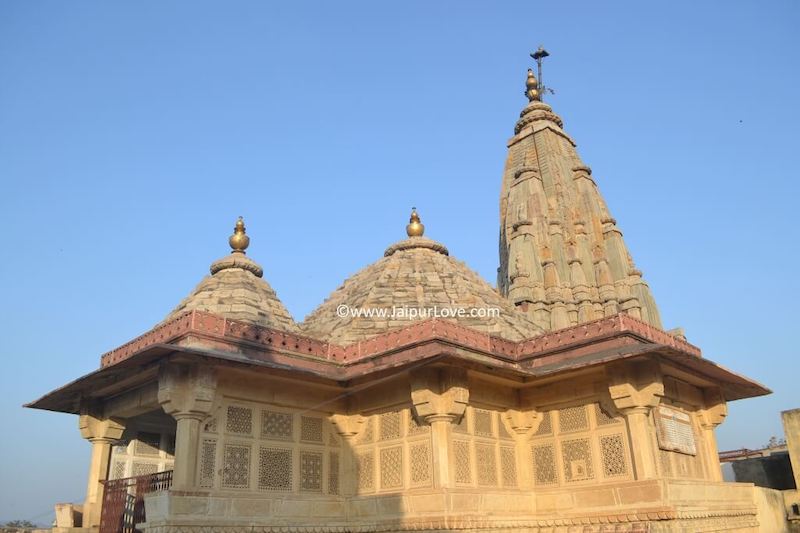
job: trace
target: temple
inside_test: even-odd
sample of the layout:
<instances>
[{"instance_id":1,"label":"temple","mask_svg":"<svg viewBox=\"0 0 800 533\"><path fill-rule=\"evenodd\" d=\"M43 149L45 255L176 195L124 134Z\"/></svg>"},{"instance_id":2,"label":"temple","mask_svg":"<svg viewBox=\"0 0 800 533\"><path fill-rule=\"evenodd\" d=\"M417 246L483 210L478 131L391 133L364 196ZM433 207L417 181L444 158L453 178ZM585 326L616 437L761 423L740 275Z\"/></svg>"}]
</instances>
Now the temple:
<instances>
[{"instance_id":1,"label":"temple","mask_svg":"<svg viewBox=\"0 0 800 533\"><path fill-rule=\"evenodd\" d=\"M726 419L728 401L769 394L770 390L703 357L680 333L663 331L654 297L635 266L589 168L580 160L561 120L543 100L536 76L529 71L526 86L527 103L513 132L501 188L498 284L495 288L450 254L445 244L429 238L418 213L413 210L404 236L345 282L301 323L295 322L265 278L263 268L247 254L251 240L240 218L229 241L231 252L211 265L209 275L155 328L101 356L99 369L44 396L27 406L77 415L80 431L92 448L85 502L57 505L57 531L175 533L433 531L616 532L759 531L761 521L753 484L723 482L713 430ZM397 314L397 309L450 310L449 315Z\"/></svg>"}]
</instances>

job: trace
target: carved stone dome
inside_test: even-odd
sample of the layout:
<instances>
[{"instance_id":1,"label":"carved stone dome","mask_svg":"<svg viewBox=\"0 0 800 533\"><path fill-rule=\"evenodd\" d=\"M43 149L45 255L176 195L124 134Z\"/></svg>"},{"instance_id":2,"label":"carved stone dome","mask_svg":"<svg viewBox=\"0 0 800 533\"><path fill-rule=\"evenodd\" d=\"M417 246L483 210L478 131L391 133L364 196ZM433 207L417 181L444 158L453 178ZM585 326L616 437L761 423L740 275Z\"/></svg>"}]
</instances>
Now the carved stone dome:
<instances>
[{"instance_id":1,"label":"carved stone dome","mask_svg":"<svg viewBox=\"0 0 800 533\"><path fill-rule=\"evenodd\" d=\"M444 245L421 236L412 236L389 247L383 258L363 269L348 279L299 325L305 334L344 346L391 330L407 326L414 322L431 318L450 320L477 330L512 340L519 340L539 335L542 330L504 298L490 285L462 262L452 258ZM495 316L473 316L471 312L487 314L491 309ZM463 308L464 314L456 316L440 316L455 313ZM413 310L417 310L418 316L410 316ZM439 316L433 316L436 308Z\"/></svg>"}]
</instances>

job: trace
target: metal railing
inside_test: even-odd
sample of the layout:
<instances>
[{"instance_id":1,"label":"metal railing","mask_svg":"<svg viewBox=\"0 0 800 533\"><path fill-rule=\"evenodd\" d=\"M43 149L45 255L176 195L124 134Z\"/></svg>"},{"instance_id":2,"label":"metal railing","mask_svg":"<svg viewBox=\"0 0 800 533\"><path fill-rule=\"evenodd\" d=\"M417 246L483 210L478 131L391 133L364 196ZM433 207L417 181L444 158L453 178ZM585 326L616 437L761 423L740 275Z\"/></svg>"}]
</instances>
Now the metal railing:
<instances>
[{"instance_id":1,"label":"metal railing","mask_svg":"<svg viewBox=\"0 0 800 533\"><path fill-rule=\"evenodd\" d=\"M134 533L139 532L135 527L145 521L144 495L150 493L169 489L172 484L173 470L144 475L104 481L103 503L101 511L100 533Z\"/></svg>"}]
</instances>

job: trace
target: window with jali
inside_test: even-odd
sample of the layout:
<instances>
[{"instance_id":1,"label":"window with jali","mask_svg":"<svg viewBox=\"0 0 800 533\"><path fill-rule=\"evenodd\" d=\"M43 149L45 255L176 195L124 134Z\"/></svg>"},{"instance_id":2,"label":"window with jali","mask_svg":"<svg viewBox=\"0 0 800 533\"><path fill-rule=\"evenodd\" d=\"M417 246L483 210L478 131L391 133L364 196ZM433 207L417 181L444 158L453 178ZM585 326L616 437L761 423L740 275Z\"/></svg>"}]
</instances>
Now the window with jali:
<instances>
[{"instance_id":1,"label":"window with jali","mask_svg":"<svg viewBox=\"0 0 800 533\"><path fill-rule=\"evenodd\" d=\"M429 432L431 426L420 421L415 417L413 412L409 412L408 422L408 435L415 435Z\"/></svg>"},{"instance_id":2,"label":"window with jali","mask_svg":"<svg viewBox=\"0 0 800 533\"><path fill-rule=\"evenodd\" d=\"M500 457L502 481L502 485L505 487L517 487L516 451L513 447L503 446L500 449Z\"/></svg>"},{"instance_id":3,"label":"window with jali","mask_svg":"<svg viewBox=\"0 0 800 533\"><path fill-rule=\"evenodd\" d=\"M283 492L338 493L340 480L339 469L339 455L331 452L341 446L331 424L324 414L305 411L293 412L288 408L237 400L220 408L225 417L220 419L224 430L218 434L212 433L208 427L203 426L198 451L198 483L205 488L231 488Z\"/></svg>"},{"instance_id":4,"label":"window with jali","mask_svg":"<svg viewBox=\"0 0 800 533\"><path fill-rule=\"evenodd\" d=\"M258 480L259 490L292 491L292 449L265 447L259 447L259 478Z\"/></svg>"},{"instance_id":5,"label":"window with jali","mask_svg":"<svg viewBox=\"0 0 800 533\"><path fill-rule=\"evenodd\" d=\"M480 436L493 437L492 418L493 412L483 409L476 409L473 411L474 415L474 421L475 435Z\"/></svg>"},{"instance_id":6,"label":"window with jali","mask_svg":"<svg viewBox=\"0 0 800 533\"><path fill-rule=\"evenodd\" d=\"M418 424L410 408L401 408L395 410L371 415L367 415L360 434L356 436L354 449L358 484L360 493L375 491L398 491L421 487L430 486L432 479L431 439L430 426Z\"/></svg>"},{"instance_id":7,"label":"window with jali","mask_svg":"<svg viewBox=\"0 0 800 533\"><path fill-rule=\"evenodd\" d=\"M622 419L618 417L614 417L610 415L603 409L599 403L595 403L594 406L596 420L598 426L604 426L608 425L621 423Z\"/></svg>"},{"instance_id":8,"label":"window with jali","mask_svg":"<svg viewBox=\"0 0 800 533\"><path fill-rule=\"evenodd\" d=\"M418 442L410 444L411 479L411 483L416 486L428 486L431 481L431 455L430 444L427 442Z\"/></svg>"},{"instance_id":9,"label":"window with jali","mask_svg":"<svg viewBox=\"0 0 800 533\"><path fill-rule=\"evenodd\" d=\"M607 479L623 479L631 475L627 435L623 419L612 416L601 408L598 401L581 405L563 407L555 410L545 411L539 427L532 437L531 447L535 485L546 485L584 483L597 483Z\"/></svg>"},{"instance_id":10,"label":"window with jali","mask_svg":"<svg viewBox=\"0 0 800 533\"><path fill-rule=\"evenodd\" d=\"M479 485L488 486L497 486L497 469L495 455L495 446L487 443L475 443L477 474L477 480Z\"/></svg>"},{"instance_id":11,"label":"window with jali","mask_svg":"<svg viewBox=\"0 0 800 533\"><path fill-rule=\"evenodd\" d=\"M248 488L250 479L250 446L229 444L225 446L223 457L223 465L222 486L226 488Z\"/></svg>"},{"instance_id":12,"label":"window with jali","mask_svg":"<svg viewBox=\"0 0 800 533\"><path fill-rule=\"evenodd\" d=\"M564 433L588 430L589 424L586 408L585 406L577 406L575 407L570 407L559 410L559 432Z\"/></svg>"},{"instance_id":13,"label":"window with jali","mask_svg":"<svg viewBox=\"0 0 800 533\"><path fill-rule=\"evenodd\" d=\"M226 426L226 431L230 433L244 435L250 435L252 432L252 409L246 407L230 405L227 409Z\"/></svg>"},{"instance_id":14,"label":"window with jali","mask_svg":"<svg viewBox=\"0 0 800 533\"><path fill-rule=\"evenodd\" d=\"M625 448L622 434L615 434L600 437L600 448L604 474L605 477L610 477L623 476L627 474L627 464L625 454Z\"/></svg>"},{"instance_id":15,"label":"window with jali","mask_svg":"<svg viewBox=\"0 0 800 533\"><path fill-rule=\"evenodd\" d=\"M373 449L356 453L356 474L359 490L370 490L374 489L375 478L374 471L375 462Z\"/></svg>"},{"instance_id":16,"label":"window with jali","mask_svg":"<svg viewBox=\"0 0 800 533\"><path fill-rule=\"evenodd\" d=\"M158 456L160 452L161 435L159 433L139 432L134 443L134 454L142 456Z\"/></svg>"},{"instance_id":17,"label":"window with jali","mask_svg":"<svg viewBox=\"0 0 800 533\"><path fill-rule=\"evenodd\" d=\"M399 411L394 411L381 414L379 418L380 422L380 440L390 440L400 438L401 434L401 417L402 413Z\"/></svg>"},{"instance_id":18,"label":"window with jali","mask_svg":"<svg viewBox=\"0 0 800 533\"><path fill-rule=\"evenodd\" d=\"M460 440L452 440L452 446L455 468L455 479L456 483L465 484L471 483L471 475L469 442Z\"/></svg>"},{"instance_id":19,"label":"window with jali","mask_svg":"<svg viewBox=\"0 0 800 533\"><path fill-rule=\"evenodd\" d=\"M594 478L594 471L592 461L592 456L589 438L582 438L562 441L561 451L563 464L564 480L568 482L587 480Z\"/></svg>"},{"instance_id":20,"label":"window with jali","mask_svg":"<svg viewBox=\"0 0 800 533\"><path fill-rule=\"evenodd\" d=\"M262 410L262 417L261 436L265 438L280 440L293 440L293 415L290 413L279 412L268 410Z\"/></svg>"},{"instance_id":21,"label":"window with jali","mask_svg":"<svg viewBox=\"0 0 800 533\"><path fill-rule=\"evenodd\" d=\"M321 418L309 416L301 416L301 441L307 442L322 443L323 441L323 422Z\"/></svg>"},{"instance_id":22,"label":"window with jali","mask_svg":"<svg viewBox=\"0 0 800 533\"><path fill-rule=\"evenodd\" d=\"M382 489L389 489L402 487L403 483L403 455L401 446L395 446L388 448L384 448L380 450L380 476Z\"/></svg>"},{"instance_id":23,"label":"window with jali","mask_svg":"<svg viewBox=\"0 0 800 533\"><path fill-rule=\"evenodd\" d=\"M536 485L550 485L558 483L558 479L556 467L554 445L551 443L535 445L532 448L532 452L534 468L534 481Z\"/></svg>"},{"instance_id":24,"label":"window with jali","mask_svg":"<svg viewBox=\"0 0 800 533\"><path fill-rule=\"evenodd\" d=\"M132 476L141 476L146 475L153 474L159 471L159 466L157 463L145 462L140 462L134 461L132 469Z\"/></svg>"},{"instance_id":25,"label":"window with jali","mask_svg":"<svg viewBox=\"0 0 800 533\"><path fill-rule=\"evenodd\" d=\"M328 473L328 490L329 494L338 495L339 493L339 452L332 451L329 452Z\"/></svg>"},{"instance_id":26,"label":"window with jali","mask_svg":"<svg viewBox=\"0 0 800 533\"><path fill-rule=\"evenodd\" d=\"M201 487L206 488L213 487L216 464L216 454L217 444L216 439L203 439L201 443L199 475L199 483Z\"/></svg>"},{"instance_id":27,"label":"window with jali","mask_svg":"<svg viewBox=\"0 0 800 533\"><path fill-rule=\"evenodd\" d=\"M111 474L110 479L118 479L126 477L125 475L126 467L126 461L122 460L117 460L119 461L114 461L113 466L111 470Z\"/></svg>"},{"instance_id":28,"label":"window with jali","mask_svg":"<svg viewBox=\"0 0 800 533\"><path fill-rule=\"evenodd\" d=\"M301 451L300 456L300 490L310 492L322 492L323 468L323 456L322 452Z\"/></svg>"},{"instance_id":29,"label":"window with jali","mask_svg":"<svg viewBox=\"0 0 800 533\"><path fill-rule=\"evenodd\" d=\"M550 411L542 413L542 419L537 429L534 433L534 436L552 435L552 417Z\"/></svg>"}]
</instances>

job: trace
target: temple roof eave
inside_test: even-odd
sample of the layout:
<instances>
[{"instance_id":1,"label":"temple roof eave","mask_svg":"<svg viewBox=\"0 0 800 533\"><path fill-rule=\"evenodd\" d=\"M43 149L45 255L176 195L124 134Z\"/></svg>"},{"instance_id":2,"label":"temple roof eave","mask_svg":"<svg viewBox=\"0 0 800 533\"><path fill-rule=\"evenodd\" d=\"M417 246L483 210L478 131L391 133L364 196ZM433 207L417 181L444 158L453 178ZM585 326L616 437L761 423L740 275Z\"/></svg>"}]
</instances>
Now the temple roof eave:
<instances>
[{"instance_id":1,"label":"temple roof eave","mask_svg":"<svg viewBox=\"0 0 800 533\"><path fill-rule=\"evenodd\" d=\"M106 391L109 395L134 386L127 378L135 367L137 374L146 375L143 369L155 367L158 361L169 356L200 358L217 363L258 367L300 379L313 380L346 387L353 381L384 374L404 372L413 366L445 361L485 371L489 369L525 386L562 373L590 368L620 360L647 356L656 357L721 385L727 401L768 394L770 389L700 356L696 348L648 325L642 325L623 315L567 329L517 343L496 338L456 324L433 320L423 322L345 347L341 347L286 333L234 322L220 317L195 311L148 333L104 356L104 364L101 368L49 393L25 407L72 413L79 412L81 398Z\"/></svg>"}]
</instances>

